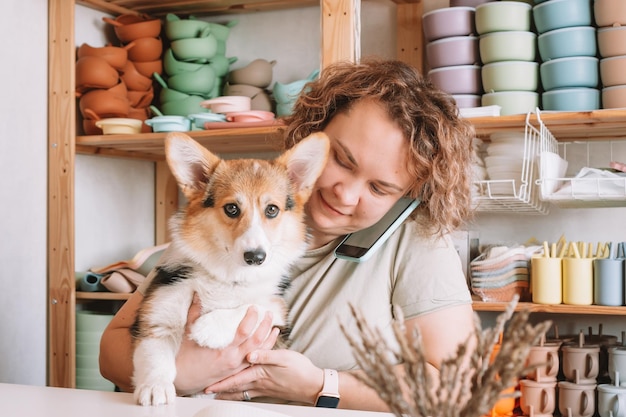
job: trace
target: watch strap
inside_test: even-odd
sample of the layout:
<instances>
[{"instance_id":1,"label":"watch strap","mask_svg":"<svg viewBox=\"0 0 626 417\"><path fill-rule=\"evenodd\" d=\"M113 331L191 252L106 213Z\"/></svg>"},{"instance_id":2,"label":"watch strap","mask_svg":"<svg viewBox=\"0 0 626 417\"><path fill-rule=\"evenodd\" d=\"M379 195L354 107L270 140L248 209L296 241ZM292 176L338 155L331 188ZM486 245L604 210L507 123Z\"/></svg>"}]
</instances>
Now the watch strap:
<instances>
[{"instance_id":1,"label":"watch strap","mask_svg":"<svg viewBox=\"0 0 626 417\"><path fill-rule=\"evenodd\" d=\"M338 372L333 369L324 369L324 380L322 389L317 398L315 406L318 407L337 408L340 396L339 393L339 381Z\"/></svg>"}]
</instances>

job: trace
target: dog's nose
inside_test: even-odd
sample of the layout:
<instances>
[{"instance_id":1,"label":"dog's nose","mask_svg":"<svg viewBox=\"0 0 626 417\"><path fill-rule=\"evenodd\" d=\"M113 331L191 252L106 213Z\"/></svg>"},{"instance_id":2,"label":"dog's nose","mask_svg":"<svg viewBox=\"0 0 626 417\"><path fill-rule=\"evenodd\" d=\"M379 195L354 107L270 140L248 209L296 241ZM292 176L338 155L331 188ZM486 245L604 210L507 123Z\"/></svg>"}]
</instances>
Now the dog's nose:
<instances>
[{"instance_id":1,"label":"dog's nose","mask_svg":"<svg viewBox=\"0 0 626 417\"><path fill-rule=\"evenodd\" d=\"M244 258L245 262L249 265L260 265L264 262L266 258L266 252L260 249L256 249L258 250L246 251L244 254Z\"/></svg>"}]
</instances>

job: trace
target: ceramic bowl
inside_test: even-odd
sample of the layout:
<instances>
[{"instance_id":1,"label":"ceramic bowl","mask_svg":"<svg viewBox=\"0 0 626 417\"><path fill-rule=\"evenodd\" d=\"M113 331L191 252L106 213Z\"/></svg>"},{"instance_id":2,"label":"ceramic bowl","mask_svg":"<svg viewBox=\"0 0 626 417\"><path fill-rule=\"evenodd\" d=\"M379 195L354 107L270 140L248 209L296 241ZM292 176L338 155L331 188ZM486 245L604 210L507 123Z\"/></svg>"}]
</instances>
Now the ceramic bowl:
<instances>
[{"instance_id":1,"label":"ceramic bowl","mask_svg":"<svg viewBox=\"0 0 626 417\"><path fill-rule=\"evenodd\" d=\"M84 56L76 61L75 68L75 78L76 90L80 93L95 88L99 89L112 87L118 84L120 77L118 71L109 64L104 58L97 56Z\"/></svg>"},{"instance_id":2,"label":"ceramic bowl","mask_svg":"<svg viewBox=\"0 0 626 417\"><path fill-rule=\"evenodd\" d=\"M221 54L217 54L212 58L208 64L213 68L215 72L218 77L223 77L227 76L230 70L230 65L237 61L237 57L227 57Z\"/></svg>"},{"instance_id":3,"label":"ceramic bowl","mask_svg":"<svg viewBox=\"0 0 626 417\"><path fill-rule=\"evenodd\" d=\"M181 100L162 102L160 106L161 112L165 115L170 115L185 116L192 114L208 112L208 110L200 104L206 100L203 96L190 95L186 98Z\"/></svg>"},{"instance_id":4,"label":"ceramic bowl","mask_svg":"<svg viewBox=\"0 0 626 417\"><path fill-rule=\"evenodd\" d=\"M201 104L203 107L208 108L215 113L220 113L243 112L251 110L251 101L250 97L242 96L223 96L212 99L203 101Z\"/></svg>"},{"instance_id":5,"label":"ceramic bowl","mask_svg":"<svg viewBox=\"0 0 626 417\"><path fill-rule=\"evenodd\" d=\"M160 58L158 60L142 62L135 61L133 63L135 67L138 72L146 77L151 78L154 73L163 74L163 62Z\"/></svg>"},{"instance_id":6,"label":"ceramic bowl","mask_svg":"<svg viewBox=\"0 0 626 417\"><path fill-rule=\"evenodd\" d=\"M252 110L244 112L232 112L226 114L226 119L230 122L256 122L261 121L270 120L274 119L274 113L267 111L261 111Z\"/></svg>"},{"instance_id":7,"label":"ceramic bowl","mask_svg":"<svg viewBox=\"0 0 626 417\"><path fill-rule=\"evenodd\" d=\"M602 99L602 107L606 109L613 108L626 108L626 85L617 85L614 86L603 88L601 93Z\"/></svg>"},{"instance_id":8,"label":"ceramic bowl","mask_svg":"<svg viewBox=\"0 0 626 417\"><path fill-rule=\"evenodd\" d=\"M485 64L493 62L514 60L525 61L534 61L536 56L536 34L529 31L502 31L481 35L479 39L479 50L481 61Z\"/></svg>"},{"instance_id":9,"label":"ceramic bowl","mask_svg":"<svg viewBox=\"0 0 626 417\"><path fill-rule=\"evenodd\" d=\"M545 110L568 111L588 111L600 109L600 90L593 88L564 88L544 92L542 95L542 108Z\"/></svg>"},{"instance_id":10,"label":"ceramic bowl","mask_svg":"<svg viewBox=\"0 0 626 417\"><path fill-rule=\"evenodd\" d=\"M447 7L433 10L423 14L422 19L422 24L425 40L428 42L447 37L462 36L471 35L475 33L475 8L471 7Z\"/></svg>"},{"instance_id":11,"label":"ceramic bowl","mask_svg":"<svg viewBox=\"0 0 626 417\"><path fill-rule=\"evenodd\" d=\"M511 91L536 91L538 86L539 70L539 65L537 62L523 61L502 61L483 65L481 74L484 92Z\"/></svg>"},{"instance_id":12,"label":"ceramic bowl","mask_svg":"<svg viewBox=\"0 0 626 417\"><path fill-rule=\"evenodd\" d=\"M122 73L121 78L130 90L141 91L145 91L149 90L152 86L152 79L142 74L137 70L133 61L128 60L125 65Z\"/></svg>"},{"instance_id":13,"label":"ceramic bowl","mask_svg":"<svg viewBox=\"0 0 626 417\"><path fill-rule=\"evenodd\" d=\"M163 43L160 38L150 37L143 37L134 40L128 44L128 59L135 62L142 62L153 61L161 59L163 48Z\"/></svg>"},{"instance_id":14,"label":"ceramic bowl","mask_svg":"<svg viewBox=\"0 0 626 417\"><path fill-rule=\"evenodd\" d=\"M594 57L566 57L545 62L540 65L540 75L543 88L547 91L558 88L583 87L594 88L598 86L599 80L599 60Z\"/></svg>"},{"instance_id":15,"label":"ceramic bowl","mask_svg":"<svg viewBox=\"0 0 626 417\"><path fill-rule=\"evenodd\" d=\"M128 58L128 52L126 47L112 46L111 45L102 47L93 47L85 43L83 43L77 50L77 60L87 56L97 56L104 59L111 66L119 71L123 68Z\"/></svg>"},{"instance_id":16,"label":"ceramic bowl","mask_svg":"<svg viewBox=\"0 0 626 417\"><path fill-rule=\"evenodd\" d=\"M225 96L246 96L251 98L251 110L255 110L272 111L272 100L265 90L261 88L243 84L231 84L227 83L224 87L223 92Z\"/></svg>"},{"instance_id":17,"label":"ceramic bowl","mask_svg":"<svg viewBox=\"0 0 626 417\"><path fill-rule=\"evenodd\" d=\"M188 38L176 40L171 42L170 46L175 56L179 60L186 60L193 61L200 60L204 62L207 62L217 54L218 45L216 37L209 33L207 36L196 38Z\"/></svg>"},{"instance_id":18,"label":"ceramic bowl","mask_svg":"<svg viewBox=\"0 0 626 417\"><path fill-rule=\"evenodd\" d=\"M596 29L591 26L577 26L552 30L539 35L537 39L538 50L542 61L546 61L565 57L580 56L596 56L597 52L596 33Z\"/></svg>"},{"instance_id":19,"label":"ceramic bowl","mask_svg":"<svg viewBox=\"0 0 626 417\"><path fill-rule=\"evenodd\" d=\"M127 97L120 96L104 89L96 89L94 90L90 90L80 97L79 102L79 109L84 118L89 110L91 112L96 115L98 119L104 118L127 117L130 109L130 104Z\"/></svg>"},{"instance_id":20,"label":"ceramic bowl","mask_svg":"<svg viewBox=\"0 0 626 417\"><path fill-rule=\"evenodd\" d=\"M145 123L152 127L154 132L185 132L191 130L191 121L188 117L179 115L166 115L162 116L157 116L152 118L145 121Z\"/></svg>"},{"instance_id":21,"label":"ceramic bowl","mask_svg":"<svg viewBox=\"0 0 626 417\"><path fill-rule=\"evenodd\" d=\"M460 94L458 95L454 95L452 96L456 102L458 108L467 108L480 107L481 103L481 95Z\"/></svg>"},{"instance_id":22,"label":"ceramic bowl","mask_svg":"<svg viewBox=\"0 0 626 417\"><path fill-rule=\"evenodd\" d=\"M193 62L188 62L176 59L176 58L171 48L167 48L163 56L163 65L165 73L170 76L191 71L194 71L200 68L206 64Z\"/></svg>"},{"instance_id":23,"label":"ceramic bowl","mask_svg":"<svg viewBox=\"0 0 626 417\"><path fill-rule=\"evenodd\" d=\"M482 92L481 75L481 67L478 65L464 65L462 66L456 66L439 68L428 71L428 76L435 85L444 91L450 94L479 94Z\"/></svg>"},{"instance_id":24,"label":"ceramic bowl","mask_svg":"<svg viewBox=\"0 0 626 417\"><path fill-rule=\"evenodd\" d=\"M165 33L167 38L171 41L182 39L199 37L205 29L209 28L209 22L193 18L185 19L181 19L176 14L168 13L165 19Z\"/></svg>"},{"instance_id":25,"label":"ceramic bowl","mask_svg":"<svg viewBox=\"0 0 626 417\"><path fill-rule=\"evenodd\" d=\"M618 56L606 58L600 60L600 78L603 87L607 87L619 85L626 85L626 55L622 56Z\"/></svg>"},{"instance_id":26,"label":"ceramic bowl","mask_svg":"<svg viewBox=\"0 0 626 417\"><path fill-rule=\"evenodd\" d=\"M599 28L597 31L598 50L602 58L617 56L626 55L626 26L615 26L617 27Z\"/></svg>"},{"instance_id":27,"label":"ceramic bowl","mask_svg":"<svg viewBox=\"0 0 626 417\"><path fill-rule=\"evenodd\" d=\"M614 26L615 24L626 25L626 3L622 0L594 0L593 3L594 18L597 26L602 27Z\"/></svg>"},{"instance_id":28,"label":"ceramic bowl","mask_svg":"<svg viewBox=\"0 0 626 417\"><path fill-rule=\"evenodd\" d=\"M204 95L210 93L214 87L217 80L216 75L212 67L206 64L196 70L177 74L170 77L167 83L170 88L184 93L191 94Z\"/></svg>"},{"instance_id":29,"label":"ceramic bowl","mask_svg":"<svg viewBox=\"0 0 626 417\"><path fill-rule=\"evenodd\" d=\"M127 97L132 108L145 108L151 104L154 97L154 89L152 88L146 91L135 91L133 90L127 91Z\"/></svg>"},{"instance_id":30,"label":"ceramic bowl","mask_svg":"<svg viewBox=\"0 0 626 417\"><path fill-rule=\"evenodd\" d=\"M135 134L140 133L143 122L140 120L129 118L107 118L96 121L96 126L102 129L102 130L105 135L110 134Z\"/></svg>"},{"instance_id":31,"label":"ceramic bowl","mask_svg":"<svg viewBox=\"0 0 626 417\"><path fill-rule=\"evenodd\" d=\"M228 81L233 84L243 84L255 86L261 88L266 88L271 84L273 73L273 67L276 63L276 61L268 61L264 59L255 59L244 67L231 70L228 74Z\"/></svg>"},{"instance_id":32,"label":"ceramic bowl","mask_svg":"<svg viewBox=\"0 0 626 417\"><path fill-rule=\"evenodd\" d=\"M526 3L517 1L495 1L476 6L476 30L479 35L493 32L506 31L529 31L531 27L531 14L532 6Z\"/></svg>"},{"instance_id":33,"label":"ceramic bowl","mask_svg":"<svg viewBox=\"0 0 626 417\"><path fill-rule=\"evenodd\" d=\"M427 43L426 48L426 55L428 64L430 68L438 68L447 66L479 64L480 60L478 48L478 38L474 36L462 36L460 37L450 37L437 40Z\"/></svg>"},{"instance_id":34,"label":"ceramic bowl","mask_svg":"<svg viewBox=\"0 0 626 417\"><path fill-rule=\"evenodd\" d=\"M539 94L535 92L519 91L503 91L501 92L496 92L483 94L482 97L481 102L483 106L499 105L501 108L500 114L503 116L507 115L524 114L535 111L539 104Z\"/></svg>"},{"instance_id":35,"label":"ceramic bowl","mask_svg":"<svg viewBox=\"0 0 626 417\"><path fill-rule=\"evenodd\" d=\"M449 4L451 8L452 7L477 7L477 6L494 0L450 0Z\"/></svg>"},{"instance_id":36,"label":"ceramic bowl","mask_svg":"<svg viewBox=\"0 0 626 417\"><path fill-rule=\"evenodd\" d=\"M533 17L536 28L539 34L560 28L580 26L588 26L592 24L591 0L550 0L534 6L533 9Z\"/></svg>"},{"instance_id":37,"label":"ceramic bowl","mask_svg":"<svg viewBox=\"0 0 626 417\"><path fill-rule=\"evenodd\" d=\"M150 19L145 16L130 14L123 14L113 19L104 16L102 20L110 24L111 24L118 39L123 42L129 42L144 37L158 37L161 30L161 21L158 19Z\"/></svg>"}]
</instances>

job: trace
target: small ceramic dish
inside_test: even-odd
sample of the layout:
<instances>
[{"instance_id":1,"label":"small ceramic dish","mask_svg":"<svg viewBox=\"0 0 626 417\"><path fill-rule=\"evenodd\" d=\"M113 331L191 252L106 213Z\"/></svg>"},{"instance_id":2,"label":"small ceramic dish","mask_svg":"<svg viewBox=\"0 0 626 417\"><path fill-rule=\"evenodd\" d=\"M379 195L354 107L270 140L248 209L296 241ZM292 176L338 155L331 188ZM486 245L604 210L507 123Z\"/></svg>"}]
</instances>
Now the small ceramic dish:
<instances>
[{"instance_id":1,"label":"small ceramic dish","mask_svg":"<svg viewBox=\"0 0 626 417\"><path fill-rule=\"evenodd\" d=\"M222 114L214 113L199 113L195 114L191 114L187 116L194 123L196 128L204 129L205 123L210 122L226 122L226 115Z\"/></svg>"},{"instance_id":2,"label":"small ceramic dish","mask_svg":"<svg viewBox=\"0 0 626 417\"><path fill-rule=\"evenodd\" d=\"M95 125L101 129L105 135L110 134L136 134L141 132L142 121L140 120L128 118L106 118L96 121Z\"/></svg>"},{"instance_id":3,"label":"small ceramic dish","mask_svg":"<svg viewBox=\"0 0 626 417\"><path fill-rule=\"evenodd\" d=\"M202 101L201 106L209 109L215 113L222 113L245 112L251 110L251 98L246 96L222 96L211 99Z\"/></svg>"},{"instance_id":4,"label":"small ceramic dish","mask_svg":"<svg viewBox=\"0 0 626 417\"><path fill-rule=\"evenodd\" d=\"M165 115L163 116L157 116L152 118L145 121L145 123L152 127L154 132L185 132L191 130L191 121L188 117L184 116L172 115Z\"/></svg>"},{"instance_id":5,"label":"small ceramic dish","mask_svg":"<svg viewBox=\"0 0 626 417\"><path fill-rule=\"evenodd\" d=\"M274 113L268 111L252 110L251 111L241 112L231 112L226 114L226 120L230 122L256 122L261 121L270 120L274 119Z\"/></svg>"}]
</instances>

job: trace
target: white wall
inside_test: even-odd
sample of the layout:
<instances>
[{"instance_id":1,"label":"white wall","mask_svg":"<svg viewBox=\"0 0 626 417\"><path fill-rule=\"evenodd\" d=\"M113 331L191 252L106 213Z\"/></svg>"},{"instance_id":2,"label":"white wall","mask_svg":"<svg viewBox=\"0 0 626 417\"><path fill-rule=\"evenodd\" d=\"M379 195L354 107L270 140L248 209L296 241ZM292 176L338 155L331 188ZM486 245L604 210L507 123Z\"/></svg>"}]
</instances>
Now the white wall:
<instances>
[{"instance_id":1,"label":"white wall","mask_svg":"<svg viewBox=\"0 0 626 417\"><path fill-rule=\"evenodd\" d=\"M47 4L39 0L11 0L4 5L5 18L0 33L5 41L0 44L0 52L7 58L0 67L0 74L4 89L0 103L0 191L2 196L0 258L0 382L44 385L46 381L46 160L47 131L45 122L47 113ZM138 250L153 243L153 166L150 162L121 160L78 155L76 163L76 270L83 270L93 266L131 257ZM257 58L276 59L274 79L284 82L306 77L319 63L319 8L308 8L240 16L229 40L227 55L238 56L237 67ZM532 237L554 241L564 232L569 240L626 240L626 209L554 210L547 216L480 215L476 224L483 242L513 241L523 242ZM374 55L393 58L395 52L394 24L396 7L388 0L367 0L363 2L362 19L363 23L362 44L363 56ZM77 6L77 45L83 42L96 46L105 44L104 27L100 13ZM605 324L605 333L615 333L625 328L614 318L600 316L583 319L578 316L559 317L564 332L574 332L589 325Z\"/></svg>"}]
</instances>

